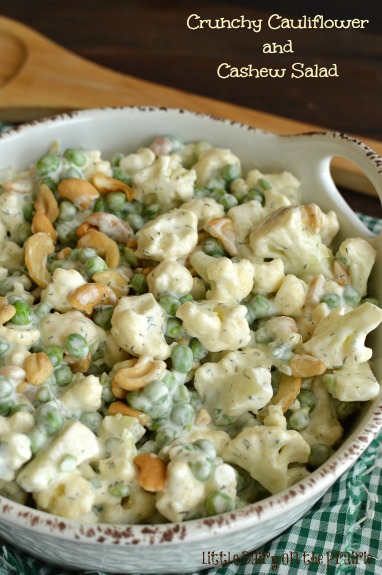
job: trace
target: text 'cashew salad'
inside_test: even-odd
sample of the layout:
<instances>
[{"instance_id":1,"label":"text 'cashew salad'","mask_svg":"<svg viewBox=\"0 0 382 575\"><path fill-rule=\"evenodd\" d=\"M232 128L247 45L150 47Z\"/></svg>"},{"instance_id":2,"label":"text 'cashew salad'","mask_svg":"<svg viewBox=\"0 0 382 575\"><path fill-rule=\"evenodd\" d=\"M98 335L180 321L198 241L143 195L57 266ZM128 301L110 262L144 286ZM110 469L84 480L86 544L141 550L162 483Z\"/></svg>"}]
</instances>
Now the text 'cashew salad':
<instances>
[{"instance_id":1,"label":"text 'cashew salad'","mask_svg":"<svg viewBox=\"0 0 382 575\"><path fill-rule=\"evenodd\" d=\"M368 281L377 253L366 240L356 237L332 244L340 228L335 211L324 213L317 204L301 204L299 180L289 172L265 174L254 168L244 174L240 160L232 151L201 142L184 144L171 137L161 137L131 153L118 153L107 161L98 150L61 149L57 142L27 170L19 174L3 168L0 195L0 494L59 516L82 521L126 524L176 522L232 511L289 487L326 461L340 444L350 420L364 403L377 397L380 389L369 363L373 352L365 344L365 337L382 322L382 311L368 290Z\"/></svg>"}]
</instances>

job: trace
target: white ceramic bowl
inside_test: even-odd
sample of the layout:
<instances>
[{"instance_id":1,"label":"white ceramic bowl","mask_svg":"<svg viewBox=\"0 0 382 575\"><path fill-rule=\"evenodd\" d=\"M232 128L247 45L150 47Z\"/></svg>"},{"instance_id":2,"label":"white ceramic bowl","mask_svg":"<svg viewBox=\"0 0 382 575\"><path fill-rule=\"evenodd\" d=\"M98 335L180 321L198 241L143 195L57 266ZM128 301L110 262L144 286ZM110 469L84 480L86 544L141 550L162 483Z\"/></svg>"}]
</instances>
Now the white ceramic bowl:
<instances>
[{"instance_id":1,"label":"white ceramic bowl","mask_svg":"<svg viewBox=\"0 0 382 575\"><path fill-rule=\"evenodd\" d=\"M67 567L123 573L181 573L203 568L203 553L226 551L232 554L253 550L272 539L301 517L358 458L382 427L382 401L381 397L370 404L357 422L351 434L333 456L318 470L286 491L234 512L180 524L124 526L83 524L43 513L0 497L0 536L5 540L45 560ZM217 146L229 148L242 159L244 168L258 167L265 171L290 170L301 180L304 203L317 202L323 210L335 209L341 224L341 238L354 235L367 237L380 253L372 277L373 295L382 301L382 247L382 237L375 237L365 228L340 195L331 178L329 168L332 156L344 156L357 163L382 195L382 159L360 142L340 133L320 133L295 136L276 136L228 121L178 110L143 108L120 108L84 111L31 123L0 137L0 168L11 164L22 169L44 153L53 140L58 139L64 147L84 146L101 149L106 157L116 151L132 151L159 135L171 134L184 141L205 139ZM374 351L373 366L378 379L382 380L382 329L373 333L372 344Z\"/></svg>"}]
</instances>

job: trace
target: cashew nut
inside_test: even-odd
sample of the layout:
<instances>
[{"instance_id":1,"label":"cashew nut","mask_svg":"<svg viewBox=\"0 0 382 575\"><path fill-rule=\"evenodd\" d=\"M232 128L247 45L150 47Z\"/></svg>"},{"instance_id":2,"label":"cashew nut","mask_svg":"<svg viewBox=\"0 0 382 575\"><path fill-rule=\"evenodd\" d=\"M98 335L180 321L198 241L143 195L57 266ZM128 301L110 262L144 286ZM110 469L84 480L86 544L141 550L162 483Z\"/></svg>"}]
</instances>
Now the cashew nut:
<instances>
[{"instance_id":1,"label":"cashew nut","mask_svg":"<svg viewBox=\"0 0 382 575\"><path fill-rule=\"evenodd\" d=\"M35 213L38 214L42 214L46 215L50 222L54 223L57 218L59 214L59 210L57 201L53 193L50 189L45 183L40 186L39 192L36 199L34 203Z\"/></svg>"},{"instance_id":2,"label":"cashew nut","mask_svg":"<svg viewBox=\"0 0 382 575\"><path fill-rule=\"evenodd\" d=\"M68 178L61 181L58 187L58 193L60 197L69 200L77 207L81 210L86 210L91 204L95 200L99 197L99 193L95 187L89 182L80 178Z\"/></svg>"},{"instance_id":3,"label":"cashew nut","mask_svg":"<svg viewBox=\"0 0 382 575\"><path fill-rule=\"evenodd\" d=\"M142 357L137 360L133 366L121 368L114 376L114 381L119 387L128 391L138 390L144 387L153 380L160 379L166 370L166 364L164 361L151 359L151 358Z\"/></svg>"},{"instance_id":4,"label":"cashew nut","mask_svg":"<svg viewBox=\"0 0 382 575\"><path fill-rule=\"evenodd\" d=\"M46 382L47 380L53 372L54 369L52 363L51 363L47 354L43 352L39 352L30 354L24 361L24 368L27 381L34 385L40 385Z\"/></svg>"},{"instance_id":5,"label":"cashew nut","mask_svg":"<svg viewBox=\"0 0 382 575\"><path fill-rule=\"evenodd\" d=\"M112 177L106 175L102 173L97 173L92 177L92 182L96 189L101 193L107 193L116 191L120 191L124 192L128 201L132 201L134 198L134 194L133 190L129 185L122 181Z\"/></svg>"},{"instance_id":6,"label":"cashew nut","mask_svg":"<svg viewBox=\"0 0 382 575\"><path fill-rule=\"evenodd\" d=\"M37 285L45 289L51 281L51 275L47 268L47 257L55 251L55 245L53 239L48 233L38 232L28 238L25 244L25 262L30 276Z\"/></svg>"},{"instance_id":7,"label":"cashew nut","mask_svg":"<svg viewBox=\"0 0 382 575\"><path fill-rule=\"evenodd\" d=\"M87 283L80 286L68 295L67 300L74 308L86 312L89 316L93 311L94 307L102 305L111 305L115 306L117 303L117 298L113 290L105 284L99 283Z\"/></svg>"},{"instance_id":8,"label":"cashew nut","mask_svg":"<svg viewBox=\"0 0 382 575\"><path fill-rule=\"evenodd\" d=\"M117 243L102 232L95 229L90 229L87 233L78 240L77 247L79 248L90 247L96 249L100 256L104 258L109 268L115 268L118 266L120 258L120 252Z\"/></svg>"}]
</instances>

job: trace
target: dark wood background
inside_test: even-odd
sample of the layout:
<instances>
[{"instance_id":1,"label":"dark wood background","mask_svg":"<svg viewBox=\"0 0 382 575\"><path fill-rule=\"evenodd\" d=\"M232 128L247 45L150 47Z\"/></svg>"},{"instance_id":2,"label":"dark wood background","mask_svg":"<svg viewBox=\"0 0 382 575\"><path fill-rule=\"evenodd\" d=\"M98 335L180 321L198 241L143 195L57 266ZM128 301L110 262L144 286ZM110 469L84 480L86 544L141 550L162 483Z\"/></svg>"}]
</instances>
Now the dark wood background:
<instances>
[{"instance_id":1,"label":"dark wood background","mask_svg":"<svg viewBox=\"0 0 382 575\"><path fill-rule=\"evenodd\" d=\"M173 1L133 0L0 0L0 14L21 21L74 52L109 68L145 79L248 107L341 131L382 140L382 13L380 0L339 2L298 0L293 2L275 0L261 1L239 0ZM308 78L256 79L252 78L222 79L217 76L217 66L224 61L239 68L250 64L254 67L289 68L293 62L302 62L307 66L317 65L328 67L337 64L339 77L326 79ZM303 15L321 14L326 18L348 19L352 18L367 19L369 23L364 30L315 29L270 31L266 24L267 19L273 13L296 20ZM264 20L262 33L255 33L247 29L231 30L191 30L187 28L187 16L196 14L205 19L244 17ZM352 208L382 218L382 211L378 199L342 190ZM291 39L294 53L263 54L263 44L268 42L284 43Z\"/></svg>"}]
</instances>

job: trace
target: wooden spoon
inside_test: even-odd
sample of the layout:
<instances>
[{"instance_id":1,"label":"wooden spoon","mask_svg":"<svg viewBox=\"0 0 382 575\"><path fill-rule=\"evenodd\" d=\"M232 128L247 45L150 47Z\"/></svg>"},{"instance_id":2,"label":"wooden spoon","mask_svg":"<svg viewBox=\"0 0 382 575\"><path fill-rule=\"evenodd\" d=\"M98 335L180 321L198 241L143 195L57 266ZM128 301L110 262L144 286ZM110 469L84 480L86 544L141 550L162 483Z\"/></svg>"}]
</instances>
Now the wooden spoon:
<instances>
[{"instance_id":1,"label":"wooden spoon","mask_svg":"<svg viewBox=\"0 0 382 575\"><path fill-rule=\"evenodd\" d=\"M322 131L324 128L292 120L166 87L113 71L91 62L68 51L27 26L8 18L0 17L0 121L21 122L34 119L54 113L78 109L108 106L161 106L183 108L199 112L216 115L254 126L262 130L280 134L293 134L312 131ZM361 171L354 165L342 158L334 158L333 163L333 177L338 185L371 195L376 195L374 188ZM374 140L361 138L382 156L382 143Z\"/></svg>"}]
</instances>

